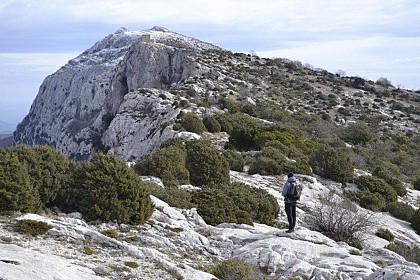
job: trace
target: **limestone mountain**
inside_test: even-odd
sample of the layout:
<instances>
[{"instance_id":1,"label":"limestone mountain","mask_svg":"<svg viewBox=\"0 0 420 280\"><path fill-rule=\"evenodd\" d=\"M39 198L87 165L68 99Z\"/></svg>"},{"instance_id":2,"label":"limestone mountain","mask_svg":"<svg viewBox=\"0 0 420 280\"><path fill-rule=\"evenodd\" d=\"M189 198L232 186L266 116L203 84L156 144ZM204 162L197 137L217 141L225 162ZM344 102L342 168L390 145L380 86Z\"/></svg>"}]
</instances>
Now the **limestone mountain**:
<instances>
[{"instance_id":1,"label":"limestone mountain","mask_svg":"<svg viewBox=\"0 0 420 280\"><path fill-rule=\"evenodd\" d=\"M81 160L90 158L97 151L113 152L126 160L134 160L153 150L164 140L181 135L173 126L180 111L193 112L200 115L209 115L220 109L227 109L219 101L228 100L253 105L272 106L292 112L303 111L310 114L316 114L339 123L370 118L371 122L390 130L398 130L411 136L418 133L419 111L419 93L394 87L385 77L374 82L358 77L345 77L295 61L284 59L267 59L256 56L230 52L214 45L170 31L159 26L146 31L130 31L123 28L104 38L44 80L28 114L19 125L14 135L15 144L49 144L74 159Z\"/></svg>"},{"instance_id":2,"label":"limestone mountain","mask_svg":"<svg viewBox=\"0 0 420 280\"><path fill-rule=\"evenodd\" d=\"M216 46L174 33L158 26L146 31L132 32L125 29L121 29L98 42L91 48L69 62L55 73L45 79L29 113L18 127L14 138L16 143L37 144L46 144L54 146L72 158L85 159L99 149L111 149L126 159L140 155L153 148L153 144L173 135L173 131L164 128L165 123L171 122L180 111L168 102L161 102L160 94L164 94L163 90L167 90L191 77L201 75L210 77L213 73L212 69L202 68L192 59L195 53L210 49L219 50ZM141 88L151 88L151 92L137 91Z\"/></svg>"}]
</instances>

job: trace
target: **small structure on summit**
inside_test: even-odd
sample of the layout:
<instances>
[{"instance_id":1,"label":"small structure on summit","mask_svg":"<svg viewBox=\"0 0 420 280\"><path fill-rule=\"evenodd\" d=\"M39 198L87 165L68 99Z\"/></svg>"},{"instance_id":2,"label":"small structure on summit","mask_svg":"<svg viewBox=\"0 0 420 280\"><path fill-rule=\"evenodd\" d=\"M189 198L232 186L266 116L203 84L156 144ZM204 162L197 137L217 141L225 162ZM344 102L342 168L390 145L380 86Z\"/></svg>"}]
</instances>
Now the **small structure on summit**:
<instances>
[{"instance_id":1,"label":"small structure on summit","mask_svg":"<svg viewBox=\"0 0 420 280\"><path fill-rule=\"evenodd\" d=\"M144 34L142 35L141 36L141 41L147 43L153 43L155 42L153 38L152 38L150 34Z\"/></svg>"}]
</instances>

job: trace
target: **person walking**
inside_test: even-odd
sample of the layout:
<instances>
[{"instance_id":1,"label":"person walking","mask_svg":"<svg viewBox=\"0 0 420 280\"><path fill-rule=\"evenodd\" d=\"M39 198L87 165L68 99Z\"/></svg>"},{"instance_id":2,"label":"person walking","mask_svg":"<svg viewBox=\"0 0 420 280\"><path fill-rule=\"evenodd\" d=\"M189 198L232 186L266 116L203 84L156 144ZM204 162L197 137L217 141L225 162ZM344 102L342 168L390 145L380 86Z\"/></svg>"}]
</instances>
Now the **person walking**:
<instances>
[{"instance_id":1,"label":"person walking","mask_svg":"<svg viewBox=\"0 0 420 280\"><path fill-rule=\"evenodd\" d=\"M293 232L296 224L296 211L297 199L295 198L291 198L288 194L291 187L292 189L292 184L296 183L296 179L293 173L289 172L287 175L288 178L283 187L283 189L282 194L285 200L285 210L287 217L289 225L287 230L286 233L290 233Z\"/></svg>"}]
</instances>

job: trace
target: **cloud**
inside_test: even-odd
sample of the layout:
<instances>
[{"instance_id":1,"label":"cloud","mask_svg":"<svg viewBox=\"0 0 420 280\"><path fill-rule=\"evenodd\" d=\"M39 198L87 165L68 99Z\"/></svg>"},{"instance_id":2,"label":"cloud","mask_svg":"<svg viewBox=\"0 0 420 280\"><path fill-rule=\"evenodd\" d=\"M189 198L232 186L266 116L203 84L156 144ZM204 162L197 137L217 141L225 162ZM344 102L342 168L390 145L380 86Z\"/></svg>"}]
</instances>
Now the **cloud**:
<instances>
[{"instance_id":1,"label":"cloud","mask_svg":"<svg viewBox=\"0 0 420 280\"><path fill-rule=\"evenodd\" d=\"M43 23L58 19L55 23L66 22L99 22L112 25L126 25L147 24L158 25L164 22L170 25L203 24L210 24L243 28L261 29L262 28L279 32L323 32L352 30L356 28L379 27L398 23L403 19L419 15L420 5L416 1L386 0L345 0L341 1L331 0L305 1L285 0L281 1L263 0L258 1L250 0L226 0L222 1L212 0L174 0L170 1L162 0L145 1L133 0L92 0L88 1L80 0L62 0L58 5L56 0L42 0L36 1L26 0L6 1L0 8L0 17L6 17L8 23L2 20L3 25L27 25L36 22Z\"/></svg>"},{"instance_id":2,"label":"cloud","mask_svg":"<svg viewBox=\"0 0 420 280\"><path fill-rule=\"evenodd\" d=\"M316 41L306 41L290 42L288 46L284 48L265 51L257 51L257 54L262 57L278 57L301 61L327 70L331 72L335 72L340 69L345 71L349 75L355 75L364 77L369 79L376 80L381 77L385 77L392 81L408 88L420 89L420 82L417 77L420 70L420 52L416 46L420 46L420 38L407 38L378 36L345 40L335 40L318 42Z\"/></svg>"}]
</instances>

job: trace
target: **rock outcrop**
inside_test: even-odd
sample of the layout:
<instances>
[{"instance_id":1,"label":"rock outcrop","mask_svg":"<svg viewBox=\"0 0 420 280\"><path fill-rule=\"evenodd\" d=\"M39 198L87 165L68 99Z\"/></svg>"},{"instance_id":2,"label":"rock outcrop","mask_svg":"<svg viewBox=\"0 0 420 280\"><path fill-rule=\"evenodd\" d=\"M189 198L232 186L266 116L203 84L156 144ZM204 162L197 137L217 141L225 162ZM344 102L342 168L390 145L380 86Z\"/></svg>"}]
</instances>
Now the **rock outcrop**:
<instances>
[{"instance_id":1,"label":"rock outcrop","mask_svg":"<svg viewBox=\"0 0 420 280\"><path fill-rule=\"evenodd\" d=\"M169 96L170 92L161 92L195 75L206 75L206 69L199 67L192 57L195 53L209 49L220 49L216 46L174 33L158 26L146 31L131 31L121 29L98 42L91 48L69 62L55 73L47 77L42 84L38 94L32 105L29 113L19 125L14 135L14 143L36 145L45 144L51 145L74 159L80 160L87 159L97 151L108 151L116 153L126 160L136 158L151 150L174 133L168 126L180 111L170 104L170 99L161 106L162 96ZM156 90L141 90L145 88Z\"/></svg>"}]
</instances>

